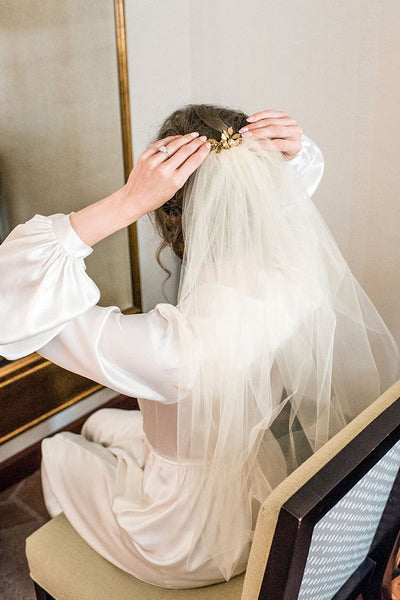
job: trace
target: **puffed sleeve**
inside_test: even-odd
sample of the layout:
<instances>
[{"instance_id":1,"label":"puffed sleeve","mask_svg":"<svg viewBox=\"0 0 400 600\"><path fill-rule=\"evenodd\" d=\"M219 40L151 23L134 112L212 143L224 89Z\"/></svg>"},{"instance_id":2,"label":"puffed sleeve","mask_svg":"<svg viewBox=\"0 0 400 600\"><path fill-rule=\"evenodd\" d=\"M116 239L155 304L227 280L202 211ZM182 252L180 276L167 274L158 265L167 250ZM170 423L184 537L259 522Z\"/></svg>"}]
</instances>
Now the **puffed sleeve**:
<instances>
[{"instance_id":1,"label":"puffed sleeve","mask_svg":"<svg viewBox=\"0 0 400 600\"><path fill-rule=\"evenodd\" d=\"M36 215L33 219L15 228L0 247L0 312L1 316L0 337L0 354L12 360L35 351L60 366L98 382L120 393L162 402L176 402L178 381L181 393L190 385L191 374L189 364L190 331L182 314L177 307L166 303L158 304L151 312L124 316L117 306L101 307L96 305L101 293L86 273L84 259L93 250L82 242L71 225L68 215L54 215L47 217Z\"/></svg>"},{"instance_id":2,"label":"puffed sleeve","mask_svg":"<svg viewBox=\"0 0 400 600\"><path fill-rule=\"evenodd\" d=\"M316 190L322 178L324 170L324 160L323 155L320 149L311 139L304 135L302 135L302 148L295 158L289 162L300 174L305 184L309 196L312 196Z\"/></svg>"},{"instance_id":3,"label":"puffed sleeve","mask_svg":"<svg viewBox=\"0 0 400 600\"><path fill-rule=\"evenodd\" d=\"M96 304L100 296L98 288L86 273L84 258L92 252L92 248L82 242L70 224L68 215L56 214L51 216L36 215L25 223L17 226L0 246L0 354L9 359L20 358L40 348L62 330L66 323Z\"/></svg>"}]
</instances>

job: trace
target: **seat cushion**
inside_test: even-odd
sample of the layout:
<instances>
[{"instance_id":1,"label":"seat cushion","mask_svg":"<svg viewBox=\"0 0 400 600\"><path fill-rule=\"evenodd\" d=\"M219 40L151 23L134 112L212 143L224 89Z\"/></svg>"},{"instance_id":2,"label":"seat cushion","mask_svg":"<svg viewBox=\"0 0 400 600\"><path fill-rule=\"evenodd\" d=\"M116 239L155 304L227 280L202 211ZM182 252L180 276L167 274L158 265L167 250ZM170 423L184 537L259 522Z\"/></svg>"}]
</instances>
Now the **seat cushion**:
<instances>
[{"instance_id":1,"label":"seat cushion","mask_svg":"<svg viewBox=\"0 0 400 600\"><path fill-rule=\"evenodd\" d=\"M170 598L176 600L196 599L194 600L240 600L243 584L244 574L234 577L230 581L201 588L175 590L154 586L137 579L113 565L94 551L74 530L62 513L51 520L26 539L26 552L31 578L57 600L162 600Z\"/></svg>"}]
</instances>

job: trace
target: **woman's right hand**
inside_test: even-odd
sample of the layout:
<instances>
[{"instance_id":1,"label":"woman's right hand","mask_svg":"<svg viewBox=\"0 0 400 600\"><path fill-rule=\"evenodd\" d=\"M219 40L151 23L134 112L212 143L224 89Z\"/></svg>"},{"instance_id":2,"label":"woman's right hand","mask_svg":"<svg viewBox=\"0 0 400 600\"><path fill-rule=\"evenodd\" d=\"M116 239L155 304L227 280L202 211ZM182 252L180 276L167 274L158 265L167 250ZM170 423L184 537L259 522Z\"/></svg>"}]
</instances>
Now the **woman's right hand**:
<instances>
[{"instance_id":1,"label":"woman's right hand","mask_svg":"<svg viewBox=\"0 0 400 600\"><path fill-rule=\"evenodd\" d=\"M131 224L147 213L159 207L173 196L178 189L182 187L188 178L209 154L210 146L205 136L188 134L167 137L157 141L140 154L134 167L131 172L125 185L111 195L80 210L70 215L70 222L75 231L83 242L91 246L115 232ZM166 146L170 157L158 150L162 146Z\"/></svg>"},{"instance_id":2,"label":"woman's right hand","mask_svg":"<svg viewBox=\"0 0 400 600\"><path fill-rule=\"evenodd\" d=\"M134 212L143 215L159 207L174 196L177 190L181 188L188 178L203 161L209 153L210 149L206 136L200 136L196 131L185 135L171 136L158 140L139 155L135 165L130 174L124 188L126 202ZM170 156L159 150L162 145L166 148Z\"/></svg>"}]
</instances>

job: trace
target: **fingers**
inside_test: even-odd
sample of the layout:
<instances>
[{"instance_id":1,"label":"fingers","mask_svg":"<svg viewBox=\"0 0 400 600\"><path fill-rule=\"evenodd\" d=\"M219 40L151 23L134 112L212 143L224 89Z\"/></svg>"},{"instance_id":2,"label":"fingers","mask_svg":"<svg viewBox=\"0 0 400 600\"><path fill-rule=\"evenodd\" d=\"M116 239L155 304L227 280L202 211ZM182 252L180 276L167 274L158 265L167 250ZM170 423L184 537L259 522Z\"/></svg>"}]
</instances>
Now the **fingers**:
<instances>
[{"instance_id":1,"label":"fingers","mask_svg":"<svg viewBox=\"0 0 400 600\"><path fill-rule=\"evenodd\" d=\"M168 136L159 140L158 140L152 144L143 152L142 152L141 156L145 158L153 155L157 152L160 147L167 144L176 139L184 137L185 136L179 135L175 135L173 136Z\"/></svg>"},{"instance_id":2,"label":"fingers","mask_svg":"<svg viewBox=\"0 0 400 600\"><path fill-rule=\"evenodd\" d=\"M292 140L301 146L300 138L303 134L303 129L297 124L296 120L291 117L286 113L282 111L269 110L265 110L250 115L247 119L249 125L242 127L239 131L244 138L254 136L258 137L278 138L282 140Z\"/></svg>"},{"instance_id":3,"label":"fingers","mask_svg":"<svg viewBox=\"0 0 400 600\"><path fill-rule=\"evenodd\" d=\"M173 156L175 152L185 145L191 142L199 136L198 132L194 132L184 135L178 136L168 142L165 140L158 140L153 146L152 161L158 164ZM165 146L170 156L169 156L158 151L161 146Z\"/></svg>"},{"instance_id":4,"label":"fingers","mask_svg":"<svg viewBox=\"0 0 400 600\"><path fill-rule=\"evenodd\" d=\"M301 141L297 140L279 139L271 140L269 144L270 147L267 149L273 150L280 151L288 155L289 158L295 156L301 149L302 145Z\"/></svg>"},{"instance_id":5,"label":"fingers","mask_svg":"<svg viewBox=\"0 0 400 600\"><path fill-rule=\"evenodd\" d=\"M196 170L208 155L210 151L211 144L209 142L205 142L200 145L185 161L180 168L177 169L176 174L180 180L179 183L181 187L190 175Z\"/></svg>"},{"instance_id":6,"label":"fingers","mask_svg":"<svg viewBox=\"0 0 400 600\"><path fill-rule=\"evenodd\" d=\"M171 141L166 147L170 155L168 158L168 164L174 168L178 165L172 159L179 151L194 142L198 144L199 136L199 132L193 132L188 134L181 136L181 138ZM202 136L200 141L204 142L206 138Z\"/></svg>"},{"instance_id":7,"label":"fingers","mask_svg":"<svg viewBox=\"0 0 400 600\"><path fill-rule=\"evenodd\" d=\"M265 110L255 113L254 113L247 118L247 122L248 121L252 123L260 120L265 118L288 117L287 113L283 112L284 111L269 110Z\"/></svg>"},{"instance_id":8,"label":"fingers","mask_svg":"<svg viewBox=\"0 0 400 600\"><path fill-rule=\"evenodd\" d=\"M196 139L191 138L191 141L188 141L184 144L180 144L180 147L177 147L175 151L165 164L169 169L174 170L178 169L185 161L192 154L207 141L207 136L202 136ZM176 145L179 140L168 146ZM169 146L168 148L169 152L170 150Z\"/></svg>"},{"instance_id":9,"label":"fingers","mask_svg":"<svg viewBox=\"0 0 400 600\"><path fill-rule=\"evenodd\" d=\"M259 137L283 138L296 139L302 135L303 131L301 127L295 124L289 122L285 123L279 123L279 121L284 121L284 119L279 119L277 124L273 124L266 120L262 120L252 126L244 127L239 130L243 135L243 137L250 137L249 133Z\"/></svg>"},{"instance_id":10,"label":"fingers","mask_svg":"<svg viewBox=\"0 0 400 600\"><path fill-rule=\"evenodd\" d=\"M240 133L250 130L252 131L258 128L267 126L268 125L276 125L280 126L297 125L296 120L291 117L283 117L279 118L274 118L262 119L254 123L250 123L247 125L239 129Z\"/></svg>"}]
</instances>

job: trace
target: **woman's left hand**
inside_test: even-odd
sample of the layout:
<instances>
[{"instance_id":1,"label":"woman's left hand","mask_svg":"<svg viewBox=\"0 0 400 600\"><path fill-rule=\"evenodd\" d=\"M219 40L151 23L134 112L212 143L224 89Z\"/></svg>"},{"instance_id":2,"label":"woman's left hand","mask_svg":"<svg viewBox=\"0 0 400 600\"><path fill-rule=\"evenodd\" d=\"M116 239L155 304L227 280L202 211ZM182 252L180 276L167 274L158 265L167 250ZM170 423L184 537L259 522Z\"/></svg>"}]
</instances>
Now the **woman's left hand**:
<instances>
[{"instance_id":1,"label":"woman's left hand","mask_svg":"<svg viewBox=\"0 0 400 600\"><path fill-rule=\"evenodd\" d=\"M271 139L272 145L284 155L288 160L292 160L298 153L302 147L301 137L303 133L303 129L297 124L296 120L285 113L281 111L271 110L266 110L255 113L246 119L250 124L238 130L244 138L253 136L258 137L267 137Z\"/></svg>"}]
</instances>

